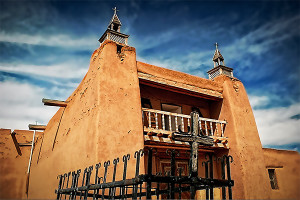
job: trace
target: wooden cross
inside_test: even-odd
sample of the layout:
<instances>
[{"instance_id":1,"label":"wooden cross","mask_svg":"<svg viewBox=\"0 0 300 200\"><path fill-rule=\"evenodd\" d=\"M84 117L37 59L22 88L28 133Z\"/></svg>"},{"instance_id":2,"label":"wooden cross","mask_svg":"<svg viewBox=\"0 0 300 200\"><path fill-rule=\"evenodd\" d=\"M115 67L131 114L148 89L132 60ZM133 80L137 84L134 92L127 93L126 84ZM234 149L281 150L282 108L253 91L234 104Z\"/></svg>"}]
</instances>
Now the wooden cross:
<instances>
[{"instance_id":1,"label":"wooden cross","mask_svg":"<svg viewBox=\"0 0 300 200\"><path fill-rule=\"evenodd\" d=\"M120 11L116 9L118 8L115 7L111 9L115 10L114 11L114 15L118 14L117 13L117 11Z\"/></svg>"},{"instance_id":2,"label":"wooden cross","mask_svg":"<svg viewBox=\"0 0 300 200\"><path fill-rule=\"evenodd\" d=\"M199 113L197 112L192 112L191 115L191 128L190 132L178 132L180 133L174 132L172 134L172 139L175 140L184 142L188 142L190 143L191 153L191 170L190 172L192 176L197 176L198 174L198 150L199 144L207 146L212 146L214 141L212 137L204 136L199 134Z\"/></svg>"}]
</instances>

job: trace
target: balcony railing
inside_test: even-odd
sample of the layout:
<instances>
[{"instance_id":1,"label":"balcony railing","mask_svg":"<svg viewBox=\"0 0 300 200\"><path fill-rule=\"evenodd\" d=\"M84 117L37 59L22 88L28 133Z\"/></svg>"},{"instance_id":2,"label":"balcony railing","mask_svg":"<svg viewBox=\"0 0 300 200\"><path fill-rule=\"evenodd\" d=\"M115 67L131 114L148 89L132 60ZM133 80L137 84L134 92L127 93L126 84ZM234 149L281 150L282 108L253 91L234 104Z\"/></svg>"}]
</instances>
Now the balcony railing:
<instances>
[{"instance_id":1,"label":"balcony railing","mask_svg":"<svg viewBox=\"0 0 300 200\"><path fill-rule=\"evenodd\" d=\"M180 130L183 132L189 132L190 122L191 124L191 119L190 115L187 115L157 110L145 108L142 108L143 115L143 119L144 131L149 135L155 134L158 136L170 136L172 132L177 132ZM210 136L214 138L224 138L225 127L227 123L226 121L217 120L213 119L199 117L199 128L202 135Z\"/></svg>"}]
</instances>

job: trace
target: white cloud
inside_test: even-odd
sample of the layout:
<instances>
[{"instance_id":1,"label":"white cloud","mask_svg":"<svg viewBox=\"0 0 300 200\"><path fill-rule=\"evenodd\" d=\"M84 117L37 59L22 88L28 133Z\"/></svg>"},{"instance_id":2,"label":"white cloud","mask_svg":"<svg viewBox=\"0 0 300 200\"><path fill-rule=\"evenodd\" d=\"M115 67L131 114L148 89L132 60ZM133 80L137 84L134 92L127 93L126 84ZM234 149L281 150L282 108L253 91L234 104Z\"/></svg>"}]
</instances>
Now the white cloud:
<instances>
[{"instance_id":1,"label":"white cloud","mask_svg":"<svg viewBox=\"0 0 300 200\"><path fill-rule=\"evenodd\" d=\"M261 141L263 146L268 145L283 145L296 143L300 143L300 119L291 119L292 116L300 114L300 103L298 103L287 107L283 107L266 109L253 109ZM260 101L263 105L265 101L265 97L252 97L254 104L260 105L259 104Z\"/></svg>"},{"instance_id":2,"label":"white cloud","mask_svg":"<svg viewBox=\"0 0 300 200\"><path fill-rule=\"evenodd\" d=\"M50 119L55 113L59 109L55 107L47 107L42 104L41 99L46 96L44 95L55 92L56 88L47 90L43 88L25 83L18 83L10 81L6 81L4 82L0 82L0 90L1 94L0 99L0 128L21 129L28 130L28 124L34 124L36 120L40 124L47 124Z\"/></svg>"},{"instance_id":3,"label":"white cloud","mask_svg":"<svg viewBox=\"0 0 300 200\"><path fill-rule=\"evenodd\" d=\"M19 43L24 44L35 45L39 45L52 46L68 48L76 48L82 50L88 49L89 50L98 48L99 44L100 43L94 42L98 39L96 35L91 35L83 37L75 38L73 36L73 38L69 35L60 34L48 35L43 34L31 35L26 34L22 33L7 33L1 30L0 35L0 41L3 42ZM95 40L94 40L90 38L95 38Z\"/></svg>"},{"instance_id":4,"label":"white cloud","mask_svg":"<svg viewBox=\"0 0 300 200\"><path fill-rule=\"evenodd\" d=\"M259 96L249 95L249 100L252 107L254 109L258 107L266 106L269 102L269 98L266 96Z\"/></svg>"},{"instance_id":5,"label":"white cloud","mask_svg":"<svg viewBox=\"0 0 300 200\"><path fill-rule=\"evenodd\" d=\"M28 74L34 76L42 76L56 78L70 79L73 78L82 78L86 73L88 69L87 65L89 64L83 62L85 61L81 61L77 60L76 62L67 62L59 64L40 66L42 65L29 65L17 64L19 65L13 64L1 64L0 62L0 69L1 71L17 73Z\"/></svg>"}]
</instances>

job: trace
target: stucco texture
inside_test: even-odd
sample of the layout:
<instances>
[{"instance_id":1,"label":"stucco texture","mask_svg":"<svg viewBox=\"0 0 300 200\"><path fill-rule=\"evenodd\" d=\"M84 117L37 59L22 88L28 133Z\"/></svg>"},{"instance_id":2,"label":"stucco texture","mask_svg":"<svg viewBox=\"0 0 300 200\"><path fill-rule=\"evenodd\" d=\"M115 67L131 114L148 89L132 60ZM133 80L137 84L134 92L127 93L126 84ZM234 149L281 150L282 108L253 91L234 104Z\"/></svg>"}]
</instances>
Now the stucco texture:
<instances>
[{"instance_id":1,"label":"stucco texture","mask_svg":"<svg viewBox=\"0 0 300 200\"><path fill-rule=\"evenodd\" d=\"M278 184L278 190L271 189L271 199L300 199L300 157L299 153L295 151L279 150L273 149L263 148L263 153L265 160L266 174L268 169L275 169L275 172ZM269 185L270 189L271 187L270 183Z\"/></svg>"},{"instance_id":2,"label":"stucco texture","mask_svg":"<svg viewBox=\"0 0 300 200\"><path fill-rule=\"evenodd\" d=\"M86 75L78 87L67 100L68 104L66 108L60 108L47 125L45 132L44 142L41 149L41 155L38 164L33 165L30 181L29 198L55 198L54 190L58 187L57 175L79 169L83 169L88 166L101 162L103 167L103 162L107 160L111 161L117 157L122 158L123 155L128 153L133 156L135 151L143 148L144 143L142 132L142 119L139 86L137 74L135 49L127 46L123 47L121 53L117 53L117 44L106 40L93 54L91 60L90 67ZM129 178L134 176L134 167L129 165L127 176ZM142 161L141 166L141 173L143 173L144 166ZM111 172L108 173L108 182L111 178ZM33 159L37 159L36 151ZM122 178L117 176L116 180Z\"/></svg>"}]
</instances>

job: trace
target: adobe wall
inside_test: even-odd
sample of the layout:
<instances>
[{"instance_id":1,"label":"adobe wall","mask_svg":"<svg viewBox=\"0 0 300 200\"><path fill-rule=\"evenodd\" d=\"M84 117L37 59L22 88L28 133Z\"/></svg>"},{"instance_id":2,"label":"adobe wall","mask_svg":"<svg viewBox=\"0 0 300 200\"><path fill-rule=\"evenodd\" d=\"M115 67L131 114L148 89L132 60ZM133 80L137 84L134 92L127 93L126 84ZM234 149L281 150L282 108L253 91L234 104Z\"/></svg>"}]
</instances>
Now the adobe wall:
<instances>
[{"instance_id":1,"label":"adobe wall","mask_svg":"<svg viewBox=\"0 0 300 200\"><path fill-rule=\"evenodd\" d=\"M275 172L279 189L275 190L271 189L271 199L300 199L300 157L299 153L295 151L279 150L273 149L263 148L263 153L265 161L266 172L268 175L268 169L275 169ZM271 188L270 183L269 186Z\"/></svg>"},{"instance_id":2,"label":"adobe wall","mask_svg":"<svg viewBox=\"0 0 300 200\"><path fill-rule=\"evenodd\" d=\"M14 143L11 136L11 129L0 129L0 178L0 199L26 199L26 185L27 171L29 160L30 153L31 149L31 146L20 147L20 155L17 151ZM28 143L32 141L33 131L15 130L16 134L16 138L18 143ZM36 135L36 141L40 140L42 134L37 132Z\"/></svg>"},{"instance_id":3,"label":"adobe wall","mask_svg":"<svg viewBox=\"0 0 300 200\"><path fill-rule=\"evenodd\" d=\"M248 98L246 91L241 81L223 75L215 78L215 81L223 84L223 97L224 97L219 118L220 119L229 121L226 127L225 135L228 139L230 148L229 153L235 159L231 166L232 178L235 182L233 189L233 199L270 199L270 190L268 176L265 169L263 152L253 113Z\"/></svg>"},{"instance_id":4,"label":"adobe wall","mask_svg":"<svg viewBox=\"0 0 300 200\"><path fill-rule=\"evenodd\" d=\"M41 150L41 154L38 163L33 165L31 174L29 192L29 198L56 198L54 191L58 185L57 175L79 169L84 170L85 167L101 162L103 169L103 162L107 160L111 161L110 169L114 168L112 162L114 158L119 157L122 164L122 155L129 153L132 159L135 151L143 148L144 142L142 132L142 120L140 96L136 64L136 53L134 48L126 46L122 48L122 52L117 54L117 47L116 43L109 41L105 41L93 54L91 60L90 67L86 75L78 87L67 100L68 104L66 108L60 108L49 122L46 128L44 140ZM128 178L133 177L135 168L129 165L127 176ZM37 163L38 152L34 152L35 163ZM112 176L111 170L108 175L108 181L110 181ZM121 178L121 173L118 173L116 180ZM143 161L140 168L143 169Z\"/></svg>"}]
</instances>

